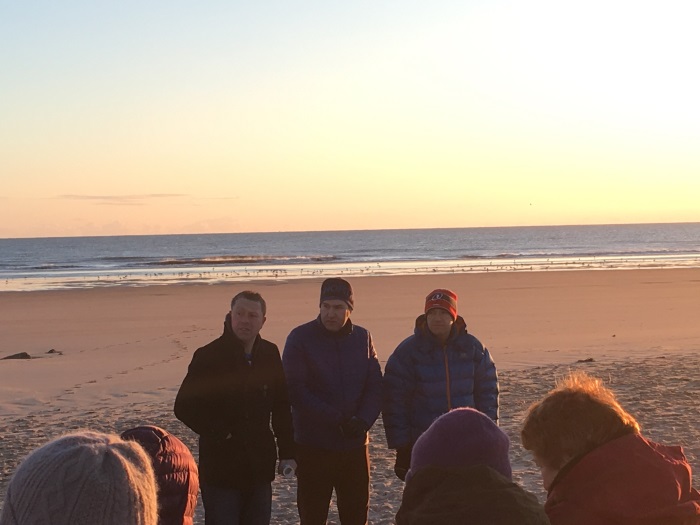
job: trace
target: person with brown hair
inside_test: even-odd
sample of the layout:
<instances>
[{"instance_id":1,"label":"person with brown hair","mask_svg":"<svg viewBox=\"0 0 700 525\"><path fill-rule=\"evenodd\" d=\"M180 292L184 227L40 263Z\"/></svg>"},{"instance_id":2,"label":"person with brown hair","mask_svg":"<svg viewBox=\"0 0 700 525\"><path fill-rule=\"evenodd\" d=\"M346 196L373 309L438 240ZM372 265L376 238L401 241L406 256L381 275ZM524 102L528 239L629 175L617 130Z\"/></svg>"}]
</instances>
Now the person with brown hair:
<instances>
[{"instance_id":1,"label":"person with brown hair","mask_svg":"<svg viewBox=\"0 0 700 525\"><path fill-rule=\"evenodd\" d=\"M700 493L692 487L691 469L680 446L661 445L641 436L639 422L620 405L612 391L604 386L602 381L578 371L566 378L541 400L530 407L521 432L523 447L530 451L541 470L544 487L548 493L545 509L553 525L671 525L700 524Z\"/></svg>"},{"instance_id":2,"label":"person with brown hair","mask_svg":"<svg viewBox=\"0 0 700 525\"><path fill-rule=\"evenodd\" d=\"M271 519L272 483L275 477L275 466L279 457L277 473L282 474L288 469L295 469L292 419L286 382L278 346L259 335L266 320L266 302L258 292L242 291L234 296L220 337L195 351L185 377L175 398L174 412L177 418L199 435L199 469L200 485L206 525L268 525Z\"/></svg>"}]
</instances>

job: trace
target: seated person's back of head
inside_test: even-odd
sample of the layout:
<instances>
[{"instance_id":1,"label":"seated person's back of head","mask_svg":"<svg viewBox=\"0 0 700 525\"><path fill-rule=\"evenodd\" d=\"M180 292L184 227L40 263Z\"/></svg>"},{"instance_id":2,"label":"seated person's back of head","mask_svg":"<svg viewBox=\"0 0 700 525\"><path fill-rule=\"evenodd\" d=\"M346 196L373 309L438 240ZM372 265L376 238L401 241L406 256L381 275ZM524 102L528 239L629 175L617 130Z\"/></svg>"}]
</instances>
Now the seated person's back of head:
<instances>
[{"instance_id":1,"label":"seated person's back of head","mask_svg":"<svg viewBox=\"0 0 700 525\"><path fill-rule=\"evenodd\" d=\"M9 482L0 521L0 525L32 525L38 523L57 525L157 525L157 492L155 478L149 457L139 444L122 440L119 436L87 431L67 435L54 440L36 449L23 460Z\"/></svg>"},{"instance_id":2,"label":"seated person's back of head","mask_svg":"<svg viewBox=\"0 0 700 525\"><path fill-rule=\"evenodd\" d=\"M137 441L145 450L151 459L158 487L159 519L159 525L191 525L193 522L199 487L199 481L197 464L188 447L178 438L160 427L149 425L143 425L122 432L121 437L126 440Z\"/></svg>"},{"instance_id":3,"label":"seated person's back of head","mask_svg":"<svg viewBox=\"0 0 700 525\"><path fill-rule=\"evenodd\" d=\"M472 408L458 408L438 417L418 439L413 447L410 469L406 477L406 484L400 508L396 516L397 525L459 524L520 525L545 525L549 523L542 507L534 496L512 482L512 471L509 456L509 438L489 417Z\"/></svg>"},{"instance_id":4,"label":"seated person's back of head","mask_svg":"<svg viewBox=\"0 0 700 525\"><path fill-rule=\"evenodd\" d=\"M595 524L600 525L673 525L700 524L700 494L691 487L690 467L680 447L671 447L658 444L642 437L637 420L622 408L612 391L605 387L601 381L584 373L573 373L539 402L530 407L521 432L523 446L532 453L541 470L544 486L548 493L545 509L553 525Z\"/></svg>"}]
</instances>

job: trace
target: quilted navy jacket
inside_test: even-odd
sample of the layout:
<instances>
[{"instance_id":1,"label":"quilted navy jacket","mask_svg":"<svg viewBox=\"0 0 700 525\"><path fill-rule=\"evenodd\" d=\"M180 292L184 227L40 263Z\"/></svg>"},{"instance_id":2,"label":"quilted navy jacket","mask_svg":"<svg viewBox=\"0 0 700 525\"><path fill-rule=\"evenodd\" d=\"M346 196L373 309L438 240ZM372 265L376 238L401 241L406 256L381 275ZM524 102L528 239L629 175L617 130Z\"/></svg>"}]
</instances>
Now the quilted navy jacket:
<instances>
[{"instance_id":1,"label":"quilted navy jacket","mask_svg":"<svg viewBox=\"0 0 700 525\"><path fill-rule=\"evenodd\" d=\"M343 437L339 427L341 422L354 416L359 418L370 428L381 412L381 388L382 374L370 333L365 329L348 321L339 332L328 332L318 318L292 330L287 339L282 357L292 410L295 441L301 444L331 450L347 450L367 444L367 436L353 438Z\"/></svg>"},{"instance_id":2,"label":"quilted navy jacket","mask_svg":"<svg viewBox=\"0 0 700 525\"><path fill-rule=\"evenodd\" d=\"M499 392L496 368L488 351L477 338L467 332L465 320L459 316L453 325L451 335L444 346L428 331L425 314L417 318L414 333L399 345L388 360L385 369L383 392L383 418L388 446L392 449L411 446L436 418L454 408L471 406L497 421L499 408L498 402Z\"/></svg>"}]
</instances>

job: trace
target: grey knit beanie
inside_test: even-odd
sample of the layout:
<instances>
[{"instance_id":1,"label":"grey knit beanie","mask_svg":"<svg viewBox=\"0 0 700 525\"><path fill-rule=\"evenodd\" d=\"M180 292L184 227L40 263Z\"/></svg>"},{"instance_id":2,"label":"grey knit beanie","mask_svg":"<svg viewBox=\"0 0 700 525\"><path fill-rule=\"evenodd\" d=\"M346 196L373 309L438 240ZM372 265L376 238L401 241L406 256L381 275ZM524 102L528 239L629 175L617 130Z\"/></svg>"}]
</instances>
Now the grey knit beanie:
<instances>
[{"instance_id":1,"label":"grey knit beanie","mask_svg":"<svg viewBox=\"0 0 700 525\"><path fill-rule=\"evenodd\" d=\"M9 483L0 521L0 525L157 525L157 499L156 484L150 460L141 446L134 442L125 442L119 436L92 432L83 432L63 436L46 444L29 454L19 466Z\"/></svg>"}]
</instances>

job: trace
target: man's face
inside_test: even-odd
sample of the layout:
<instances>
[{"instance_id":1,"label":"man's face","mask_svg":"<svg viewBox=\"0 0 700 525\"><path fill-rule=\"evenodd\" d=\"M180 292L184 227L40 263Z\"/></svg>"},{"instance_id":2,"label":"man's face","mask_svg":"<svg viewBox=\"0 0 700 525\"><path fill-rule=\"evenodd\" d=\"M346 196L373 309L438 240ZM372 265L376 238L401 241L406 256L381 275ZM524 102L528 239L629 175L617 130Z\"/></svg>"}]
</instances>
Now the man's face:
<instances>
[{"instance_id":1,"label":"man's face","mask_svg":"<svg viewBox=\"0 0 700 525\"><path fill-rule=\"evenodd\" d=\"M426 317L428 327L431 333L441 340L446 341L450 334L454 321L451 315L447 310L440 308L432 308L427 312Z\"/></svg>"},{"instance_id":2,"label":"man's face","mask_svg":"<svg viewBox=\"0 0 700 525\"><path fill-rule=\"evenodd\" d=\"M328 330L332 332L337 332L343 327L349 318L351 312L347 304L345 301L339 300L324 300L320 306L320 315L323 326Z\"/></svg>"},{"instance_id":3,"label":"man's face","mask_svg":"<svg viewBox=\"0 0 700 525\"><path fill-rule=\"evenodd\" d=\"M232 307L231 312L231 327L234 333L242 342L247 343L252 342L256 337L264 324L266 319L262 311L262 305L258 302L243 298L239 298Z\"/></svg>"}]
</instances>

